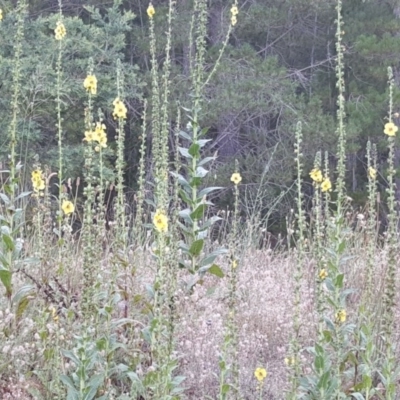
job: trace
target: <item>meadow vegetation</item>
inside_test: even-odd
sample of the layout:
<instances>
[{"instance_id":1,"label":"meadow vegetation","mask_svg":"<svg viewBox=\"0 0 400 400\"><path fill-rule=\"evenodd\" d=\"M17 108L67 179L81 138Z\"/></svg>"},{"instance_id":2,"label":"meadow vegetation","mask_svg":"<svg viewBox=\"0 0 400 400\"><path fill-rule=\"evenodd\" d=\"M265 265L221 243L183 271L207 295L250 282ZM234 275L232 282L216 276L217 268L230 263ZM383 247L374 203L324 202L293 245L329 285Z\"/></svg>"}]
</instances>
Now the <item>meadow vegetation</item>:
<instances>
[{"instance_id":1,"label":"meadow vegetation","mask_svg":"<svg viewBox=\"0 0 400 400\"><path fill-rule=\"evenodd\" d=\"M214 186L209 178L218 155L207 152L213 141L202 118L207 88L223 62L223 55L241 18L240 4L234 0L227 9L224 39L212 66L206 55L208 9L206 0L194 0L189 27L189 91L184 104L172 102L174 20L179 19L176 1L170 0L161 17L157 5L147 4L149 67L148 95L141 99L141 129L138 143L137 188L133 197L127 197L126 170L126 135L129 129L127 93L133 74L117 57L113 63L113 89L108 80L106 93L102 91L104 67L88 55L79 88L69 88L63 73L73 59L64 59L70 31L79 24L78 19L65 18L61 0L58 14L53 16L50 37L56 43L55 68L52 109L56 123L57 163L50 168L44 157L27 157L21 137L21 92L28 78L23 71L26 1L20 0L13 11L0 13L3 24L8 17L15 22L11 68L12 84L6 134L7 157L2 162L0 189L0 395L2 399L64 399L73 400L112 399L162 400L172 399L315 399L393 400L399 397L398 309L398 205L396 199L396 133L394 97L395 82L392 68L387 68L386 115L380 134L386 141L387 169L379 171L378 146L369 140L366 147L366 174L368 201L362 209L354 205L346 184L348 141L347 134L345 65L341 0L335 7L336 45L335 62L337 103L334 164L328 152L316 151L312 168L303 153L304 138L302 120L293 128L293 161L295 168L295 206L286 215L284 235L271 242L256 206L250 214L243 211L248 201L262 203L264 193L260 190L251 200L241 193L243 185L240 162L235 162L226 173L228 187ZM80 142L82 176L70 176L70 154L66 154L65 97L74 98L81 99ZM224 190L232 198L230 209L218 209L212 201ZM312 184L311 205L305 200L305 182ZM156 24L162 20L166 35L158 37ZM97 96L109 99L106 106L98 107ZM383 207L388 212L383 224L379 212ZM162 61L158 56L159 40L163 48ZM129 14L121 23L129 23Z\"/></svg>"}]
</instances>

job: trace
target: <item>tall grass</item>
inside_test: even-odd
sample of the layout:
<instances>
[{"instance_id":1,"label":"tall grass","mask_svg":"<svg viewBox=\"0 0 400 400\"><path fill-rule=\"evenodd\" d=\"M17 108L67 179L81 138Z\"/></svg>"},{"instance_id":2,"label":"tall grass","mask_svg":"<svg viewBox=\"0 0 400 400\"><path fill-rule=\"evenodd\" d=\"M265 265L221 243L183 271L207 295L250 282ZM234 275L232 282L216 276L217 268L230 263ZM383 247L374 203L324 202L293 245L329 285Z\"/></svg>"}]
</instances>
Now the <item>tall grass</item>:
<instances>
[{"instance_id":1,"label":"tall grass","mask_svg":"<svg viewBox=\"0 0 400 400\"><path fill-rule=\"evenodd\" d=\"M1 188L0 275L2 290L0 301L0 397L6 399L270 399L395 399L398 392L399 361L396 349L397 289L397 223L394 158L397 128L393 122L393 72L388 70L388 117L383 131L388 137L387 204L389 224L382 235L378 228L379 178L375 144L367 143L368 204L364 211L354 210L346 193L346 114L341 8L340 0L336 9L337 90L337 165L334 171L329 168L328 156L317 151L312 171L304 170L301 121L297 124L294 154L297 168L297 206L288 219L288 249L275 250L253 246L254 229L263 223L252 215L249 231L240 227L240 210L246 205L239 165L232 166L231 187L234 203L229 220L231 225L216 245L209 234L224 213L210 213L210 195L222 188L206 186L206 176L215 157L206 157L204 151L209 142L207 128L200 126L205 90L215 72L235 25L241 21L237 2L233 2L226 18L226 36L216 62L210 69L206 62L207 0L194 0L190 32L190 91L187 104L171 107L171 55L174 21L177 17L176 1L169 0L167 16L161 16L151 2L147 9L151 63L151 85L149 98L143 100L142 126L137 195L130 205L125 194L125 136L128 116L123 65L118 59L115 63L116 88L106 110L94 111L93 101L102 82L90 58L81 89L87 93L82 124L82 144L85 154L82 198L76 197L64 172L65 148L62 114L62 90L63 46L69 30L60 10L54 38L60 43L56 65L56 106L58 157L57 179L40 161L20 163L17 139L25 1L19 1L15 11L18 16L16 27L7 179ZM113 182L105 180L104 151L111 151L103 114L112 113L115 126L115 177ZM165 55L161 66L157 54L156 23L166 17ZM313 185L312 211L305 210L303 188L305 179ZM19 178L24 167L31 177L28 189ZM111 208L105 202L110 187L116 194ZM73 224L82 213L80 234L74 233ZM152 166L151 174L146 173L147 164ZM152 160L145 159L150 149ZM34 223L29 224L28 211Z\"/></svg>"}]
</instances>

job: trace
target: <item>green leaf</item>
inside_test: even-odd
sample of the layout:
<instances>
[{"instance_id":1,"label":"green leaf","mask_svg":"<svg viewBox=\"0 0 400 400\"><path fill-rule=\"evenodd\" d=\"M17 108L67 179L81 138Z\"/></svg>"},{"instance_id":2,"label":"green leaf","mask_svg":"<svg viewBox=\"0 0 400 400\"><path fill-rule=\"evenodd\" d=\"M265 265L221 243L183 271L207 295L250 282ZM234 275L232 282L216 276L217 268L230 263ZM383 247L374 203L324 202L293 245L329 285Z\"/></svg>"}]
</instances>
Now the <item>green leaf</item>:
<instances>
[{"instance_id":1,"label":"green leaf","mask_svg":"<svg viewBox=\"0 0 400 400\"><path fill-rule=\"evenodd\" d=\"M191 142L192 142L192 139L190 135L184 131L180 130L182 131L179 131L179 136L180 136L185 139Z\"/></svg>"},{"instance_id":2,"label":"green leaf","mask_svg":"<svg viewBox=\"0 0 400 400\"><path fill-rule=\"evenodd\" d=\"M222 270L218 265L214 264L208 269L208 272L220 278L223 278L224 276L224 274Z\"/></svg>"},{"instance_id":3,"label":"green leaf","mask_svg":"<svg viewBox=\"0 0 400 400\"><path fill-rule=\"evenodd\" d=\"M187 223L193 224L193 220L191 218L191 211L188 207L187 209L181 210L179 213L179 217L184 219Z\"/></svg>"},{"instance_id":4,"label":"green leaf","mask_svg":"<svg viewBox=\"0 0 400 400\"><path fill-rule=\"evenodd\" d=\"M342 241L339 245L338 249L338 253L339 255L343 254L344 250L345 252L346 245L345 241Z\"/></svg>"},{"instance_id":5,"label":"green leaf","mask_svg":"<svg viewBox=\"0 0 400 400\"><path fill-rule=\"evenodd\" d=\"M337 276L335 280L335 286L338 288L342 288L343 286L344 274L341 274L337 275Z\"/></svg>"},{"instance_id":6,"label":"green leaf","mask_svg":"<svg viewBox=\"0 0 400 400\"><path fill-rule=\"evenodd\" d=\"M210 193L214 192L215 191L223 189L223 187L209 187L202 189L198 194L198 199L202 199L202 198Z\"/></svg>"},{"instance_id":7,"label":"green leaf","mask_svg":"<svg viewBox=\"0 0 400 400\"><path fill-rule=\"evenodd\" d=\"M197 143L192 143L188 150L189 154L194 158L199 158L200 156L200 151L199 153L200 147L201 146Z\"/></svg>"},{"instance_id":8,"label":"green leaf","mask_svg":"<svg viewBox=\"0 0 400 400\"><path fill-rule=\"evenodd\" d=\"M64 383L65 387L66 385L69 391L70 390L77 395L78 395L78 391L75 389L74 384L71 378L66 375L60 375L60 379L62 383Z\"/></svg>"},{"instance_id":9,"label":"green leaf","mask_svg":"<svg viewBox=\"0 0 400 400\"><path fill-rule=\"evenodd\" d=\"M228 253L228 250L224 248L220 248L212 252L208 255L203 258L200 262L200 267L205 267L212 264L217 257Z\"/></svg>"},{"instance_id":10,"label":"green leaf","mask_svg":"<svg viewBox=\"0 0 400 400\"><path fill-rule=\"evenodd\" d=\"M198 144L200 148L202 148L209 142L213 140L211 139L198 139L196 143Z\"/></svg>"},{"instance_id":11,"label":"green leaf","mask_svg":"<svg viewBox=\"0 0 400 400\"><path fill-rule=\"evenodd\" d=\"M207 207L207 205L205 204L200 204L190 215L191 219L194 220L198 220L202 218Z\"/></svg>"},{"instance_id":12,"label":"green leaf","mask_svg":"<svg viewBox=\"0 0 400 400\"><path fill-rule=\"evenodd\" d=\"M230 389L230 385L228 384L223 384L221 389L221 393L223 394L227 394L228 393Z\"/></svg>"},{"instance_id":13,"label":"green leaf","mask_svg":"<svg viewBox=\"0 0 400 400\"><path fill-rule=\"evenodd\" d=\"M8 196L3 193L0 193L0 198L5 204L7 207L10 203L10 200Z\"/></svg>"},{"instance_id":14,"label":"green leaf","mask_svg":"<svg viewBox=\"0 0 400 400\"><path fill-rule=\"evenodd\" d=\"M7 297L10 297L12 293L12 286L11 282L12 274L9 270L5 269L0 269L0 279L4 286L6 290Z\"/></svg>"},{"instance_id":15,"label":"green leaf","mask_svg":"<svg viewBox=\"0 0 400 400\"><path fill-rule=\"evenodd\" d=\"M27 192L23 192L18 195L15 200L19 200L24 198L25 197L29 196L32 192L30 191L25 191Z\"/></svg>"},{"instance_id":16,"label":"green leaf","mask_svg":"<svg viewBox=\"0 0 400 400\"><path fill-rule=\"evenodd\" d=\"M188 149L183 147L178 147L178 149L181 155L186 158L191 160L192 159L193 159L192 155L190 154Z\"/></svg>"},{"instance_id":17,"label":"green leaf","mask_svg":"<svg viewBox=\"0 0 400 400\"><path fill-rule=\"evenodd\" d=\"M209 171L200 166L200 167L197 168L196 171L195 177L202 178L203 178L207 175Z\"/></svg>"},{"instance_id":18,"label":"green leaf","mask_svg":"<svg viewBox=\"0 0 400 400\"><path fill-rule=\"evenodd\" d=\"M187 204L191 204L192 202L192 201L189 197L184 190L180 189L178 193L179 193L180 198Z\"/></svg>"},{"instance_id":19,"label":"green leaf","mask_svg":"<svg viewBox=\"0 0 400 400\"><path fill-rule=\"evenodd\" d=\"M202 166L212 161L215 161L216 159L216 157L210 156L211 157L206 157L203 159L199 161L198 166Z\"/></svg>"},{"instance_id":20,"label":"green leaf","mask_svg":"<svg viewBox=\"0 0 400 400\"><path fill-rule=\"evenodd\" d=\"M196 177L196 176L192 178L190 182L190 186L193 187L197 187L201 185L202 181L200 177Z\"/></svg>"},{"instance_id":21,"label":"green leaf","mask_svg":"<svg viewBox=\"0 0 400 400\"><path fill-rule=\"evenodd\" d=\"M191 255L195 257L199 256L203 248L204 244L204 240L201 239L199 240L194 241L190 247L189 251Z\"/></svg>"}]
</instances>

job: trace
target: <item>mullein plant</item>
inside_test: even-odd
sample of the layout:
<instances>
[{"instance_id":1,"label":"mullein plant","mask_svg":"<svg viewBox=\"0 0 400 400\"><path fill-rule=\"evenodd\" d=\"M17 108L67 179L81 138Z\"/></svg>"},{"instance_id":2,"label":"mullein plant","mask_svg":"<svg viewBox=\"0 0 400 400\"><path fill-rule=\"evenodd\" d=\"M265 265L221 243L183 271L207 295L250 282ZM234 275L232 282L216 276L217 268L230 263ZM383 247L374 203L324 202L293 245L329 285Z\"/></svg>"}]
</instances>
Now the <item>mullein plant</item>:
<instances>
[{"instance_id":1,"label":"mullein plant","mask_svg":"<svg viewBox=\"0 0 400 400\"><path fill-rule=\"evenodd\" d=\"M337 13L336 24L336 44L337 56L336 71L338 95L337 104L337 124L338 148L337 152L336 209L332 216L328 206L330 202L330 192L332 188L329 172L327 157L325 159L324 174L313 181L320 180L320 189L325 195L325 205L323 209L326 240L324 247L325 257L316 261L320 263L318 275L319 282L322 286L323 296L318 302L318 310L320 322L316 345L309 349L314 359L311 374L301 379L300 390L304 398L315 399L313 398L324 399L341 398L346 395L346 376L344 369L347 359L352 355L350 348L353 333L355 326L348 322L346 298L352 291L344 288L344 274L342 270L349 258L346 252L346 242L349 231L346 227L344 215L346 197L345 190L345 156L346 136L344 120L345 116L344 95L342 29L343 24L341 14L342 2L338 0L336 9ZM322 299L325 304L320 304Z\"/></svg>"},{"instance_id":2,"label":"mullein plant","mask_svg":"<svg viewBox=\"0 0 400 400\"><path fill-rule=\"evenodd\" d=\"M176 251L171 252L170 243L174 249L173 241L176 240L174 228L171 223L173 219L170 212L169 161L169 150L168 146L169 132L168 124L169 116L171 56L172 24L175 13L176 1L170 0L168 8L165 59L160 77L156 53L155 16L158 14L151 2L147 9L150 29L151 75L152 87L151 106L152 154L154 161L154 199L152 203L155 209L152 218L155 241L153 248L153 254L156 264L156 273L153 285L150 291L152 299L151 316L148 327L144 329L144 336L149 342L151 351L152 367L144 379L144 383L148 391L154 399L163 398L172 398L178 394L180 389L181 378L172 376L178 364L173 354L174 345L171 335L174 329L173 308L169 306L174 295L174 284L170 283L175 275L173 255Z\"/></svg>"},{"instance_id":3,"label":"mullein plant","mask_svg":"<svg viewBox=\"0 0 400 400\"><path fill-rule=\"evenodd\" d=\"M228 309L228 314L225 327L223 347L219 362L220 371L219 400L232 399L237 400L241 398L240 396L239 361L238 354L239 350L238 345L239 335L237 317L237 286L238 282L239 252L238 227L239 209L239 184L243 180L238 170L238 164L236 160L236 171L232 174L231 179L234 185L234 207L232 225L232 230L229 237L229 255L228 278L229 282Z\"/></svg>"},{"instance_id":4,"label":"mullein plant","mask_svg":"<svg viewBox=\"0 0 400 400\"><path fill-rule=\"evenodd\" d=\"M196 51L191 62L191 76L193 95L193 103L191 108L185 108L189 121L185 130L180 132L181 138L186 145L181 145L179 149L183 162L182 168L186 174L178 174L177 177L181 187L179 193L182 201L187 207L180 212L181 221L180 225L184 238L181 244L181 250L183 257L180 263L181 267L188 270L193 276L188 283L188 288L191 288L201 280L206 272L222 277L223 273L220 267L214 262L218 256L228 252L225 248L217 249L207 255L205 251L205 240L211 227L221 217L215 216L206 219L206 210L213 203L206 199L212 193L222 188L216 187L209 187L198 190L209 171L204 167L217 158L213 156L202 158L202 150L211 139L205 139L208 129L200 127L199 120L201 111L202 95L205 85L209 82L219 63L219 57L209 75L205 76L205 62L207 10L206 0L196 0L194 6L194 11L191 26L191 34L190 41L195 44ZM237 21L238 9L235 2L230 11L231 19L227 33L228 38L233 27ZM220 51L223 51L226 45L227 39Z\"/></svg>"},{"instance_id":5,"label":"mullein plant","mask_svg":"<svg viewBox=\"0 0 400 400\"><path fill-rule=\"evenodd\" d=\"M296 258L297 256L296 268L294 272L295 285L294 296L294 306L293 329L288 356L285 358L286 364L290 369L290 389L287 395L287 399L295 399L300 375L300 345L299 341L300 331L300 318L301 288L303 277L304 260L306 251L306 239L305 235L306 229L306 222L304 206L304 197L302 188L303 182L303 166L302 143L303 138L301 122L298 122L295 133L296 140L295 145L295 160L297 168L297 178L296 183L297 189L297 214L296 212L297 228L295 233L296 243Z\"/></svg>"},{"instance_id":6,"label":"mullein plant","mask_svg":"<svg viewBox=\"0 0 400 400\"><path fill-rule=\"evenodd\" d=\"M19 206L21 200L28 195L25 193L17 194L19 178L22 171L22 165L17 161L18 157L16 152L17 144L17 133L19 106L19 102L21 83L21 67L22 45L24 34L24 23L26 3L22 0L17 2L17 6L16 10L17 16L17 28L15 37L14 58L12 73L13 80L11 102L12 115L8 130L9 150L9 174L8 178L1 189L1 222L0 245L1 266L0 267L0 280L5 289L6 295L11 305L13 292L13 284L12 280L15 266L15 262L20 256L22 248L20 235L22 224L23 211Z\"/></svg>"},{"instance_id":7,"label":"mullein plant","mask_svg":"<svg viewBox=\"0 0 400 400\"><path fill-rule=\"evenodd\" d=\"M81 237L82 238L83 262L83 292L81 306L82 311L85 316L93 316L93 301L96 272L97 268L96 257L98 253L97 245L95 246L96 233L93 225L94 213L95 195L97 180L95 173L95 163L97 159L97 151L98 147L106 143L106 137L103 127L96 124L93 119L93 97L97 92L97 79L93 72L93 62L90 58L87 76L83 82L83 86L86 90L88 95L87 105L85 108L85 128L83 140L84 141L85 169L84 179L85 183L84 192L85 199L84 204L84 218Z\"/></svg>"},{"instance_id":8,"label":"mullein plant","mask_svg":"<svg viewBox=\"0 0 400 400\"><path fill-rule=\"evenodd\" d=\"M377 241L377 180L378 176L377 163L377 149L375 143L373 146L369 140L367 143L367 166L368 188L368 210L367 233L368 240L367 245L367 270L365 295L363 303L366 304L373 294L373 279L375 260Z\"/></svg>"},{"instance_id":9,"label":"mullein plant","mask_svg":"<svg viewBox=\"0 0 400 400\"><path fill-rule=\"evenodd\" d=\"M388 225L385 245L387 252L387 266L384 283L384 291L381 315L382 332L381 337L381 341L378 346L384 360L380 369L379 375L385 390L385 398L391 400L396 398L396 383L400 374L400 367L397 366L396 357L396 352L393 343L393 333L394 317L396 302L396 270L398 254L398 248L397 244L398 240L397 227L398 220L397 216L395 192L396 191L395 176L396 173L394 165L395 151L395 139L398 128L393 122L393 91L394 79L392 69L390 66L388 72L389 96L389 108L388 121L385 125L384 130L384 134L388 136L388 146L389 150L388 161L388 177L387 175L388 186L387 190L388 196Z\"/></svg>"}]
</instances>

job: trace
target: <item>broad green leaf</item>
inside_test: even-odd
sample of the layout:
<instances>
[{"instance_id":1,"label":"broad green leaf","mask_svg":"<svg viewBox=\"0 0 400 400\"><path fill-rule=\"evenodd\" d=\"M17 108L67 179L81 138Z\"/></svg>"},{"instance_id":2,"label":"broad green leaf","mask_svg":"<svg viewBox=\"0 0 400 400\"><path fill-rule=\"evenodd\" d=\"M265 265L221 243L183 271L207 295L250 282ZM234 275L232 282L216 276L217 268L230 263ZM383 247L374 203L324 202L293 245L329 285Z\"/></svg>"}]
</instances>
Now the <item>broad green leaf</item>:
<instances>
[{"instance_id":1,"label":"broad green leaf","mask_svg":"<svg viewBox=\"0 0 400 400\"><path fill-rule=\"evenodd\" d=\"M207 175L209 171L204 168L200 166L200 167L197 168L196 171L195 177L202 178L203 178Z\"/></svg>"},{"instance_id":2,"label":"broad green leaf","mask_svg":"<svg viewBox=\"0 0 400 400\"><path fill-rule=\"evenodd\" d=\"M216 157L213 157L209 156L211 157L206 157L203 159L199 161L198 166L202 166L212 161L215 161L216 159Z\"/></svg>"},{"instance_id":3,"label":"broad green leaf","mask_svg":"<svg viewBox=\"0 0 400 400\"><path fill-rule=\"evenodd\" d=\"M228 393L230 389L230 385L228 384L223 384L221 390L222 394L226 394Z\"/></svg>"},{"instance_id":4,"label":"broad green leaf","mask_svg":"<svg viewBox=\"0 0 400 400\"><path fill-rule=\"evenodd\" d=\"M212 252L206 256L200 261L200 265L201 267L205 267L212 264L217 257L228 253L228 250L224 248L220 248Z\"/></svg>"},{"instance_id":5,"label":"broad green leaf","mask_svg":"<svg viewBox=\"0 0 400 400\"><path fill-rule=\"evenodd\" d=\"M192 143L188 150L189 154L194 158L199 158L200 156L200 151L199 153L200 147L200 145L196 143Z\"/></svg>"},{"instance_id":6,"label":"broad green leaf","mask_svg":"<svg viewBox=\"0 0 400 400\"><path fill-rule=\"evenodd\" d=\"M76 394L78 394L77 390L76 390L73 382L71 378L66 375L60 375L60 379L62 383L63 383L67 386L68 390L71 390L72 392L76 392Z\"/></svg>"},{"instance_id":7,"label":"broad green leaf","mask_svg":"<svg viewBox=\"0 0 400 400\"><path fill-rule=\"evenodd\" d=\"M198 220L202 218L203 218L205 210L207 209L207 205L203 203L204 204L200 204L190 215L190 218L193 220Z\"/></svg>"},{"instance_id":8,"label":"broad green leaf","mask_svg":"<svg viewBox=\"0 0 400 400\"><path fill-rule=\"evenodd\" d=\"M191 142L192 142L192 139L190 135L184 131L180 130L182 131L179 131L179 136L180 136L185 139Z\"/></svg>"},{"instance_id":9,"label":"broad green leaf","mask_svg":"<svg viewBox=\"0 0 400 400\"><path fill-rule=\"evenodd\" d=\"M179 213L179 217L184 219L187 222L192 224L193 222L191 218L191 210L187 208L188 209L181 210Z\"/></svg>"},{"instance_id":10,"label":"broad green leaf","mask_svg":"<svg viewBox=\"0 0 400 400\"><path fill-rule=\"evenodd\" d=\"M204 240L195 240L191 245L189 251L191 255L195 257L199 256L203 248L204 244Z\"/></svg>"},{"instance_id":11,"label":"broad green leaf","mask_svg":"<svg viewBox=\"0 0 400 400\"><path fill-rule=\"evenodd\" d=\"M339 274L338 276L337 274L335 285L338 288L342 288L343 286L344 274Z\"/></svg>"},{"instance_id":12,"label":"broad green leaf","mask_svg":"<svg viewBox=\"0 0 400 400\"><path fill-rule=\"evenodd\" d=\"M186 158L191 160L192 159L193 159L192 155L190 154L188 149L183 147L178 147L178 149L181 155Z\"/></svg>"},{"instance_id":13,"label":"broad green leaf","mask_svg":"<svg viewBox=\"0 0 400 400\"><path fill-rule=\"evenodd\" d=\"M9 270L5 269L0 269L0 279L4 286L6 290L7 297L10 297L12 293L12 283L11 285L12 274Z\"/></svg>"},{"instance_id":14,"label":"broad green leaf","mask_svg":"<svg viewBox=\"0 0 400 400\"><path fill-rule=\"evenodd\" d=\"M208 272L220 278L223 278L224 276L224 274L222 270L218 265L214 264L208 269Z\"/></svg>"},{"instance_id":15,"label":"broad green leaf","mask_svg":"<svg viewBox=\"0 0 400 400\"><path fill-rule=\"evenodd\" d=\"M203 148L208 142L212 141L212 139L198 139L196 143L201 147L199 148Z\"/></svg>"},{"instance_id":16,"label":"broad green leaf","mask_svg":"<svg viewBox=\"0 0 400 400\"><path fill-rule=\"evenodd\" d=\"M0 193L0 198L5 204L7 207L10 203L10 200L8 196L3 193Z\"/></svg>"},{"instance_id":17,"label":"broad green leaf","mask_svg":"<svg viewBox=\"0 0 400 400\"><path fill-rule=\"evenodd\" d=\"M25 197L29 196L32 192L30 191L25 191L27 192L23 192L18 195L15 200L19 200L24 198Z\"/></svg>"},{"instance_id":18,"label":"broad green leaf","mask_svg":"<svg viewBox=\"0 0 400 400\"><path fill-rule=\"evenodd\" d=\"M198 199L202 199L202 198L210 193L214 192L215 191L223 189L223 187L208 187L203 189L197 194L198 198Z\"/></svg>"}]
</instances>

